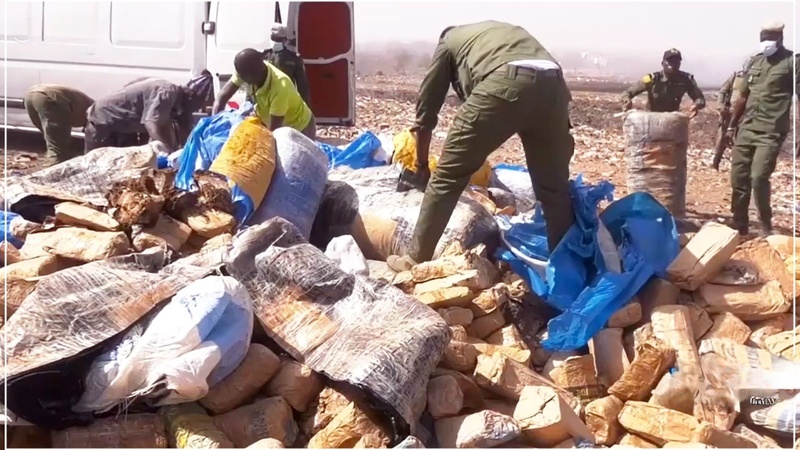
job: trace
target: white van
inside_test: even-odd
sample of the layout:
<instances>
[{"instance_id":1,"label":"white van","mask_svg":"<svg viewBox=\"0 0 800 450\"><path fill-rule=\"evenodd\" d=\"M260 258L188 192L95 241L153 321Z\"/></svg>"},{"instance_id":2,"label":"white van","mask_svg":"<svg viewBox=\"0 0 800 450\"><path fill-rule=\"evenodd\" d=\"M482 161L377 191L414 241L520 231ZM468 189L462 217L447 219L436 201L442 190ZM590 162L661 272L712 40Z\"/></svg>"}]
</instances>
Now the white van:
<instances>
[{"instance_id":1,"label":"white van","mask_svg":"<svg viewBox=\"0 0 800 450\"><path fill-rule=\"evenodd\" d=\"M233 71L233 57L239 50L249 47L261 50L271 48L270 29L274 22L285 22L291 36L295 36L297 49L305 60L313 112L320 125L355 125L353 2L197 1L33 1L6 0L7 18L0 19L0 27L7 26L0 34L0 41L7 38L7 62L0 61L0 82L7 85L5 96L8 114L2 122L10 129L35 130L23 106L23 99L30 86L42 83L67 85L78 89L96 99L114 92L130 81L142 77L160 77L182 85L206 68L214 75L217 89L229 79ZM240 95L232 100L241 103L244 97ZM82 136L78 129L73 135Z\"/></svg>"}]
</instances>

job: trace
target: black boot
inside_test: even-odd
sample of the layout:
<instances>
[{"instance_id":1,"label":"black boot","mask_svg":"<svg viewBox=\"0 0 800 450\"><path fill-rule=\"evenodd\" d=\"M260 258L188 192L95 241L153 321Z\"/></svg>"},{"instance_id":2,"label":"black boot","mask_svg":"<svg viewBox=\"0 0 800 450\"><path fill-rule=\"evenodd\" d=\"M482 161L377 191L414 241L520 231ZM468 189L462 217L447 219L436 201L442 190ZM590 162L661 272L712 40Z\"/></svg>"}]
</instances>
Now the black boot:
<instances>
[{"instance_id":1,"label":"black boot","mask_svg":"<svg viewBox=\"0 0 800 450\"><path fill-rule=\"evenodd\" d=\"M746 237L749 233L749 224L745 221L740 222L738 221L733 221L730 227L736 230L737 230L739 234L742 238Z\"/></svg>"},{"instance_id":2,"label":"black boot","mask_svg":"<svg viewBox=\"0 0 800 450\"><path fill-rule=\"evenodd\" d=\"M774 234L773 228L771 222L771 220L760 220L759 223L759 236L762 237L766 237Z\"/></svg>"}]
</instances>

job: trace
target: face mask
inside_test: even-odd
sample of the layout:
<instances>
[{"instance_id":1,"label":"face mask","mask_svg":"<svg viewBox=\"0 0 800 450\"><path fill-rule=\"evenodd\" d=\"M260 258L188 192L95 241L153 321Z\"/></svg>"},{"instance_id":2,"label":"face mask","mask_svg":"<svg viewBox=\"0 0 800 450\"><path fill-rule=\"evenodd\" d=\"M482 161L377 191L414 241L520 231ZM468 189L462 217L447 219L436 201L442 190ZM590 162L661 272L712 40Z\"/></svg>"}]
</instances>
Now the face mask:
<instances>
[{"instance_id":1,"label":"face mask","mask_svg":"<svg viewBox=\"0 0 800 450\"><path fill-rule=\"evenodd\" d=\"M778 49L778 45L777 41L761 41L760 44L761 49L764 55L768 57L776 53Z\"/></svg>"},{"instance_id":2,"label":"face mask","mask_svg":"<svg viewBox=\"0 0 800 450\"><path fill-rule=\"evenodd\" d=\"M274 42L273 45L273 51L278 52L284 49L284 43L280 42Z\"/></svg>"}]
</instances>

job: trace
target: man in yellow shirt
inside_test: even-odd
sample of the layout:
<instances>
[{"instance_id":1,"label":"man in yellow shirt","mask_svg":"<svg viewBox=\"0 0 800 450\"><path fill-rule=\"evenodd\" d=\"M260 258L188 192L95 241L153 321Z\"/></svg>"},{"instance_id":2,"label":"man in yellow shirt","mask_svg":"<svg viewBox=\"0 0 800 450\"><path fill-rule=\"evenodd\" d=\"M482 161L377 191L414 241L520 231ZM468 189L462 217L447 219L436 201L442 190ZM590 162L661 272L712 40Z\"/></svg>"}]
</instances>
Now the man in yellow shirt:
<instances>
[{"instance_id":1,"label":"man in yellow shirt","mask_svg":"<svg viewBox=\"0 0 800 450\"><path fill-rule=\"evenodd\" d=\"M234 60L235 74L230 81L225 84L216 98L212 111L213 115L222 111L227 103L240 87L244 86L249 94L255 99L255 113L271 131L284 126L300 131L312 140L316 139L316 125L314 117L311 111L299 94L291 78L269 63L263 60L263 55L255 49L247 48L237 54Z\"/></svg>"}]
</instances>

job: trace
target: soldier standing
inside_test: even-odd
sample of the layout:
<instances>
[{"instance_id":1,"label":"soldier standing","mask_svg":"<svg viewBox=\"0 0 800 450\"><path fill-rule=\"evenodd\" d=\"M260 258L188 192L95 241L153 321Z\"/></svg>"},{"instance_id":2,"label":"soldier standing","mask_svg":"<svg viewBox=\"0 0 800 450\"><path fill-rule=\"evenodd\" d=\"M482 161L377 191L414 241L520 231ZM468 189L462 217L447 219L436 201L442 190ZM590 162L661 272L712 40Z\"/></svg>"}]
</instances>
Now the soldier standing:
<instances>
[{"instance_id":1,"label":"soldier standing","mask_svg":"<svg viewBox=\"0 0 800 450\"><path fill-rule=\"evenodd\" d=\"M780 151L790 129L790 113L793 91L793 52L785 48L783 42L783 23L774 23L763 27L760 33L761 52L754 57L739 89L741 96L733 105L733 114L727 136L736 140L732 150L731 179L732 190L731 209L733 216L733 225L743 237L749 233L749 208L752 190L758 214L761 235L772 235L772 209L770 203L771 189L770 178L775 169Z\"/></svg>"},{"instance_id":2,"label":"soldier standing","mask_svg":"<svg viewBox=\"0 0 800 450\"><path fill-rule=\"evenodd\" d=\"M661 71L645 75L640 81L624 92L622 99L624 112L632 108L632 99L646 91L648 97L647 110L654 112L675 112L679 110L683 96L687 94L694 102L691 108L690 118L696 116L698 112L706 106L704 95L698 87L693 75L680 70L683 55L676 49L670 49L665 52L661 63L662 67Z\"/></svg>"},{"instance_id":3,"label":"soldier standing","mask_svg":"<svg viewBox=\"0 0 800 450\"><path fill-rule=\"evenodd\" d=\"M275 24L271 30L271 39L274 43L273 49L269 52L268 57L269 62L291 78L296 87L298 92L305 103L310 106L310 102L308 82L303 59L293 49L289 47L288 38L288 31L285 25L279 24Z\"/></svg>"},{"instance_id":4,"label":"soldier standing","mask_svg":"<svg viewBox=\"0 0 800 450\"><path fill-rule=\"evenodd\" d=\"M24 100L24 105L33 124L43 133L47 150L47 156L54 159L59 163L83 154L79 148L74 148L71 144L71 129L77 127L84 128L87 122L87 110L95 101L82 92L65 86L44 84L34 86L29 89Z\"/></svg>"},{"instance_id":5,"label":"soldier standing","mask_svg":"<svg viewBox=\"0 0 800 450\"><path fill-rule=\"evenodd\" d=\"M746 61L741 70L737 71L730 75L723 84L717 96L719 105L720 121L716 149L712 165L715 170L719 170L719 165L726 149L730 147L732 143L728 140L727 132L732 116L731 107L739 98L739 90L745 74L753 60L755 54Z\"/></svg>"},{"instance_id":6,"label":"soldier standing","mask_svg":"<svg viewBox=\"0 0 800 450\"><path fill-rule=\"evenodd\" d=\"M569 165L574 149L574 141L570 133L568 107L571 97L560 67L550 53L522 27L494 21L485 22L446 28L441 35L430 66L421 85L416 109L417 169L416 187L425 192L408 255L392 255L386 260L394 270L403 271L418 263L430 260L458 202L471 177L494 151L514 134L520 136L536 196L541 202L547 225L548 243L552 252L575 220L570 196ZM435 172L431 178L428 166L430 141L438 120L438 115L451 85L463 103L454 118Z\"/></svg>"}]
</instances>

